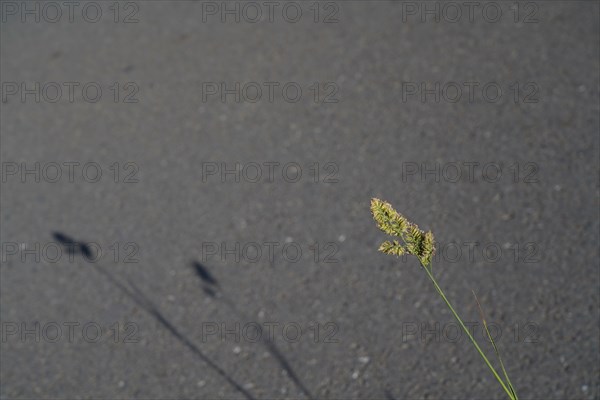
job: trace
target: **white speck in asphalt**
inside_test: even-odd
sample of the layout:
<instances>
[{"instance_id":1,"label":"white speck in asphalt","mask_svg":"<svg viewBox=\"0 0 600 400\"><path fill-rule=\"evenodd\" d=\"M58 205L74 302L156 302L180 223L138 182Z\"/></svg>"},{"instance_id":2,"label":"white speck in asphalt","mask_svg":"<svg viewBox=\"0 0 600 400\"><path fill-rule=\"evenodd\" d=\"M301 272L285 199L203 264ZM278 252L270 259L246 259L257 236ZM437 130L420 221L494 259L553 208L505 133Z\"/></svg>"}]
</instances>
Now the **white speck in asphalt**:
<instances>
[{"instance_id":1,"label":"white speck in asphalt","mask_svg":"<svg viewBox=\"0 0 600 400\"><path fill-rule=\"evenodd\" d=\"M167 300L171 302L175 302L176 299L174 295L168 295L167 298Z\"/></svg>"},{"instance_id":2,"label":"white speck in asphalt","mask_svg":"<svg viewBox=\"0 0 600 400\"><path fill-rule=\"evenodd\" d=\"M359 372L358 371L354 371L352 375L352 379L357 379L359 375Z\"/></svg>"},{"instance_id":3,"label":"white speck in asphalt","mask_svg":"<svg viewBox=\"0 0 600 400\"><path fill-rule=\"evenodd\" d=\"M358 359L361 363L365 364L369 362L370 360L370 358L366 356L361 356L363 357L359 357Z\"/></svg>"},{"instance_id":4,"label":"white speck in asphalt","mask_svg":"<svg viewBox=\"0 0 600 400\"><path fill-rule=\"evenodd\" d=\"M206 386L204 385L206 384L204 380L201 380L197 382L197 386L200 387Z\"/></svg>"},{"instance_id":5,"label":"white speck in asphalt","mask_svg":"<svg viewBox=\"0 0 600 400\"><path fill-rule=\"evenodd\" d=\"M121 388L123 388L125 386L125 382L123 381L119 381L118 383L118 387Z\"/></svg>"},{"instance_id":6,"label":"white speck in asphalt","mask_svg":"<svg viewBox=\"0 0 600 400\"><path fill-rule=\"evenodd\" d=\"M239 354L241 351L241 347L239 346L235 346L233 349L233 353L235 354Z\"/></svg>"},{"instance_id":7,"label":"white speck in asphalt","mask_svg":"<svg viewBox=\"0 0 600 400\"><path fill-rule=\"evenodd\" d=\"M285 240L286 243L291 243L293 241L292 237L286 237Z\"/></svg>"},{"instance_id":8,"label":"white speck in asphalt","mask_svg":"<svg viewBox=\"0 0 600 400\"><path fill-rule=\"evenodd\" d=\"M344 242L346 240L346 236L343 234L341 234L338 238L339 242Z\"/></svg>"},{"instance_id":9,"label":"white speck in asphalt","mask_svg":"<svg viewBox=\"0 0 600 400\"><path fill-rule=\"evenodd\" d=\"M588 390L588 385L585 385L585 384L581 386L581 390L584 392L587 392Z\"/></svg>"}]
</instances>

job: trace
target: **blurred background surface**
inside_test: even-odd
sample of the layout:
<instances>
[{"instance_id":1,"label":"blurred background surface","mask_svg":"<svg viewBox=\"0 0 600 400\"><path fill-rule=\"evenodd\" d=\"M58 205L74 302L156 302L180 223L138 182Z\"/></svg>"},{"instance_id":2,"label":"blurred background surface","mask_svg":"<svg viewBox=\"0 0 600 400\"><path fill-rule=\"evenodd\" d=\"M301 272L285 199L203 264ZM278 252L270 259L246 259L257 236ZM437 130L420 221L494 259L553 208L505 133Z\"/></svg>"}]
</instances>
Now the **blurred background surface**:
<instances>
[{"instance_id":1,"label":"blurred background surface","mask_svg":"<svg viewBox=\"0 0 600 400\"><path fill-rule=\"evenodd\" d=\"M370 197L384 198L422 228L433 231L439 245L433 272L465 320L472 322L475 337L485 343L472 289L498 331L497 340L511 379L522 399L599 399L599 92L599 5L591 1L484 2L476 6L437 2L154 2L1 2L1 220L0 317L2 324L0 391L1 398L157 398L502 399L503 392L453 320L414 258L398 259L376 252L385 235L376 228L369 212Z\"/></svg>"}]
</instances>

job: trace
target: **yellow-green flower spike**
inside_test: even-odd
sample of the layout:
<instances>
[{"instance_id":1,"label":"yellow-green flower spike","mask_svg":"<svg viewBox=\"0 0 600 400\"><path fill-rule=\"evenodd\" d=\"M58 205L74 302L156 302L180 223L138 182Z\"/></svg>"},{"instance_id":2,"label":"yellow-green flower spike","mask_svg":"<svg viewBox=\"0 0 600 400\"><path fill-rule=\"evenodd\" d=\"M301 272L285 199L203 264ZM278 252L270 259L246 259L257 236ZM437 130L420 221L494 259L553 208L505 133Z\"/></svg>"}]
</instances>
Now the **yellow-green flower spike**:
<instances>
[{"instance_id":1,"label":"yellow-green flower spike","mask_svg":"<svg viewBox=\"0 0 600 400\"><path fill-rule=\"evenodd\" d=\"M409 222L401 215L388 203L375 198L373 198L371 202L371 210L373 217L376 222L378 227L384 232L390 235L397 236L402 236L406 229Z\"/></svg>"},{"instance_id":2,"label":"yellow-green flower spike","mask_svg":"<svg viewBox=\"0 0 600 400\"><path fill-rule=\"evenodd\" d=\"M431 263L433 256L435 252L435 244L434 237L431 231L429 231L425 234L422 246L422 251L420 259L424 265L428 265Z\"/></svg>"},{"instance_id":3,"label":"yellow-green flower spike","mask_svg":"<svg viewBox=\"0 0 600 400\"><path fill-rule=\"evenodd\" d=\"M384 253L399 256L407 253L416 256L426 268L430 264L435 250L434 237L431 232L424 233L417 225L410 222L402 215L395 210L390 204L374 197L371 201L371 211L374 219L380 229L389 235L401 237L404 245L396 241L391 242L387 241L383 242L378 250Z\"/></svg>"},{"instance_id":4,"label":"yellow-green flower spike","mask_svg":"<svg viewBox=\"0 0 600 400\"><path fill-rule=\"evenodd\" d=\"M406 249L397 241L389 242L391 241L384 241L380 246L378 250L386 254L400 256L406 253Z\"/></svg>"}]
</instances>

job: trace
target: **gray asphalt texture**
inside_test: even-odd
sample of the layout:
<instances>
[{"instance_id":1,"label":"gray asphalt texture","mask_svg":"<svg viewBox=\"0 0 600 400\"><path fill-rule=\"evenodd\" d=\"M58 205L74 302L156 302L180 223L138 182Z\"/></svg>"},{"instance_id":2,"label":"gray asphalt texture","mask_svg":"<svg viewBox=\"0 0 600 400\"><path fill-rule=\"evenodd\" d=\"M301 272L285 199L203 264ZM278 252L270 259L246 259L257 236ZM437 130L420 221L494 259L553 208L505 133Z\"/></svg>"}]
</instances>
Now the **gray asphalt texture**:
<instances>
[{"instance_id":1,"label":"gray asphalt texture","mask_svg":"<svg viewBox=\"0 0 600 400\"><path fill-rule=\"evenodd\" d=\"M472 289L478 294L488 321L501 331L497 344L520 399L600 399L599 298L599 2L586 1L522 3L517 15L512 2L495 2L503 13L496 23L483 18L479 5L470 22L466 5L458 22L449 7L437 22L410 7L437 7L435 2L402 3L365 1L298 3L303 15L295 24L283 18L280 3L270 22L262 5L263 19L255 24L251 8L236 23L230 14L225 21L200 2L141 1L120 5L117 21L113 2L97 2L103 13L96 24L83 19L79 5L70 23L66 5L59 22L49 7L37 22L3 7L1 29L1 158L2 162L0 304L2 328L0 387L1 399L315 398L325 399L503 399L507 397L464 335L458 337L452 316L414 258L398 259L376 251L386 235L377 229L368 211L371 197L386 199L421 228L434 231L442 256L433 263L434 274L463 319L475 323L474 334L497 366L493 351L484 338ZM264 97L253 103L253 85L237 103L233 95L206 95L207 84L258 82ZM54 85L22 99L7 82L45 85L54 81L65 90L57 102ZM91 81L101 85L102 97L95 103L82 98L81 87ZM280 88L293 81L303 89L298 102L284 100ZM406 93L422 83L447 89L436 103L434 94ZM209 329L235 331L236 322L242 330L254 322L264 329L258 341L250 330L220 336ZM240 162L241 178L207 174L215 164L232 170ZM102 167L102 177L95 183L93 167L82 178L82 165L91 161ZM503 95L494 103L494 84L485 98L480 89L489 82L499 85ZM210 255L216 246L234 249L237 242L240 254ZM64 82L79 82L71 103ZM79 162L71 183L64 162ZM103 254L91 263L82 254L100 248ZM53 162L62 165L62 177L53 183ZM451 81L463 88L462 97L453 103L453 87ZM478 82L471 101L463 82ZM262 164L262 177L254 183L254 163ZM265 82L278 82L269 102ZM21 170L34 168L40 162L40 179ZM265 162L279 162L269 180ZM440 176L419 173L438 164ZM464 163L478 163L470 180ZM272 341L266 339L268 323L275 327ZM75 323L73 338L68 338L67 323ZM464 168L457 183L454 166ZM248 243L260 244L260 256ZM53 341L58 324L63 335ZM266 250L275 241L273 257Z\"/></svg>"}]
</instances>

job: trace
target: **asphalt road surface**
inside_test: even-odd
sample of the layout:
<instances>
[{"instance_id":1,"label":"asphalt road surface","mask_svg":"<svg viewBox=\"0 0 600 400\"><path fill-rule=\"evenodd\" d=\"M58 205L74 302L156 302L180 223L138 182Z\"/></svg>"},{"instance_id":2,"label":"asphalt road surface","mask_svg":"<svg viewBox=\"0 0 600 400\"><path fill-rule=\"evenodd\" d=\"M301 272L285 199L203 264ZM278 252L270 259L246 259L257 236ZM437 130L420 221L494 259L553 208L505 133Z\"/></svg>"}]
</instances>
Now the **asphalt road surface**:
<instances>
[{"instance_id":1,"label":"asphalt road surface","mask_svg":"<svg viewBox=\"0 0 600 400\"><path fill-rule=\"evenodd\" d=\"M0 308L1 334L0 398L5 399L234 399L503 399L507 397L458 326L415 258L395 258L376 251L387 236L376 228L368 210L371 197L382 198L436 237L438 251L432 267L434 276L497 368L493 349L486 340L472 290L477 293L519 399L600 399L599 298L599 2L593 1L479 2L203 2L179 1L1 2L1 227Z\"/></svg>"}]
</instances>

